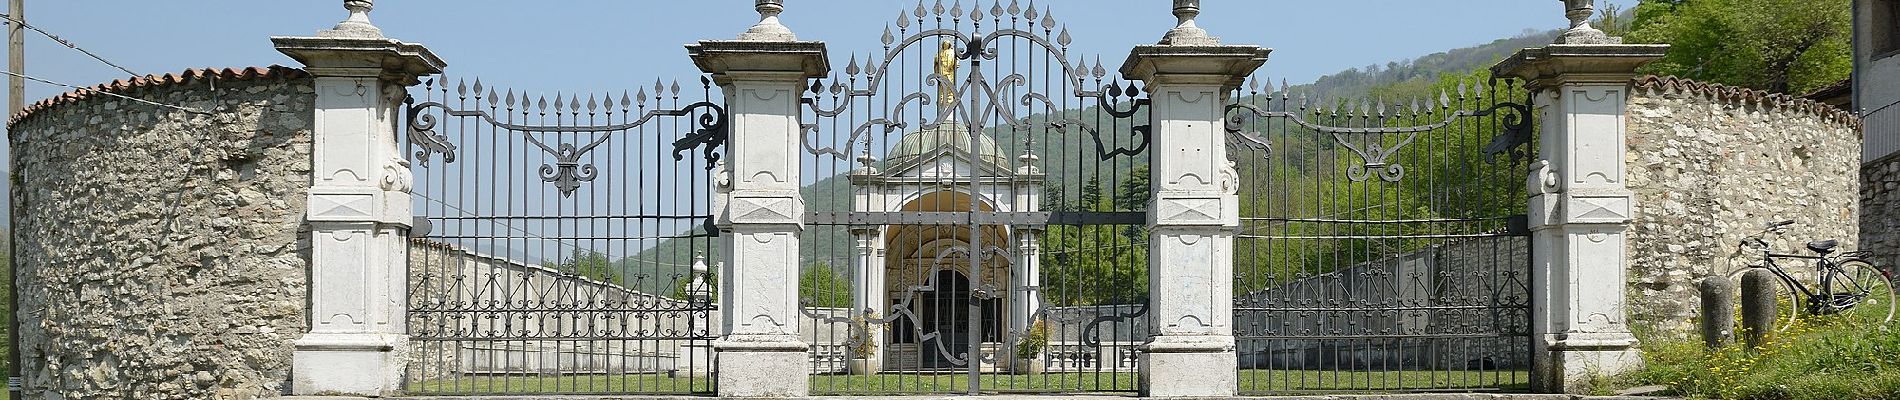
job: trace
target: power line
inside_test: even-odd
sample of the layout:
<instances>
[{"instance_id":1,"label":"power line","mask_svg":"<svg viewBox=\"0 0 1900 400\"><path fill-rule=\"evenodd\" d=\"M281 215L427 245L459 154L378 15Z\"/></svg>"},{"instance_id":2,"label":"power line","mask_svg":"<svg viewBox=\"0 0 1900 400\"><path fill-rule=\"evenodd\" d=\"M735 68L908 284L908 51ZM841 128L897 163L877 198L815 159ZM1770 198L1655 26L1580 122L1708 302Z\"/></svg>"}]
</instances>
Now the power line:
<instances>
[{"instance_id":1,"label":"power line","mask_svg":"<svg viewBox=\"0 0 1900 400\"><path fill-rule=\"evenodd\" d=\"M19 20L10 15L4 13L0 13L0 19L5 19L4 23L12 24L16 24L39 33L60 44L80 52L100 62L118 69L132 76L138 76L139 74L122 66L107 60L100 56L85 49L80 47L75 44L49 32Z\"/></svg>"},{"instance_id":2,"label":"power line","mask_svg":"<svg viewBox=\"0 0 1900 400\"><path fill-rule=\"evenodd\" d=\"M1 74L17 77L34 81L45 84L64 87L128 100L161 107L174 109L197 114L212 114L211 112L175 105L156 102L132 97L110 92L67 84L21 74L10 71L0 71Z\"/></svg>"}]
</instances>

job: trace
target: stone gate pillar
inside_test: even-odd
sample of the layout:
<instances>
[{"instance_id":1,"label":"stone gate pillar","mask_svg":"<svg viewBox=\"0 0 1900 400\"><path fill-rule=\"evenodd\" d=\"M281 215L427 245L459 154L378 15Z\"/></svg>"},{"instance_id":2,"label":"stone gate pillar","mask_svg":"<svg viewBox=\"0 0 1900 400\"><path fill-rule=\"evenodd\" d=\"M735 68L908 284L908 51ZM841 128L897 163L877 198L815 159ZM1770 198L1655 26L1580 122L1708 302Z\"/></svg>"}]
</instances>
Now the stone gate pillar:
<instances>
[{"instance_id":1,"label":"stone gate pillar","mask_svg":"<svg viewBox=\"0 0 1900 400\"><path fill-rule=\"evenodd\" d=\"M399 391L406 359L406 243L411 221L410 166L398 148L396 120L406 87L418 83L418 77L439 72L445 64L425 47L384 37L367 19L373 3L368 0L343 1L350 18L312 37L272 37L275 48L302 63L314 79L316 95L313 156L313 183L308 193L310 241L308 332L294 343L292 389L295 394L347 394L373 396L392 395Z\"/></svg>"},{"instance_id":2,"label":"stone gate pillar","mask_svg":"<svg viewBox=\"0 0 1900 400\"><path fill-rule=\"evenodd\" d=\"M808 394L808 347L799 336L798 273L800 259L799 242L805 212L800 191L800 95L810 78L822 77L829 71L823 42L800 41L778 21L782 0L757 0L762 21L735 40L704 41L686 46L696 65L713 77L725 96L732 127L727 149L727 165L720 178L718 221L723 248L729 258L721 272L719 300L726 335L715 342L717 393L723 397L798 397Z\"/></svg>"},{"instance_id":3,"label":"stone gate pillar","mask_svg":"<svg viewBox=\"0 0 1900 400\"><path fill-rule=\"evenodd\" d=\"M1239 226L1237 189L1238 179L1226 152L1223 118L1227 95L1266 60L1270 50L1256 46L1222 45L1193 24L1199 1L1175 0L1174 12L1181 22L1157 45L1136 46L1120 70L1125 77L1144 81L1152 101L1150 108L1154 132L1151 161L1153 204L1150 209L1149 310L1151 339L1142 346L1142 390L1147 397L1208 397L1231 396L1237 392L1235 340L1232 334L1232 240Z\"/></svg>"},{"instance_id":4,"label":"stone gate pillar","mask_svg":"<svg viewBox=\"0 0 1900 400\"><path fill-rule=\"evenodd\" d=\"M1528 183L1530 224L1532 231L1532 291L1533 390L1577 392L1593 377L1612 375L1637 367L1642 362L1626 319L1626 231L1631 220L1634 196L1626 187L1625 116L1628 90L1637 67L1662 57L1667 45L1625 45L1584 23L1593 14L1586 0L1567 0L1573 28L1554 45L1523 50L1492 68L1494 75L1524 78L1539 112L1537 116L1542 128L1539 146L1540 160L1533 164Z\"/></svg>"}]
</instances>

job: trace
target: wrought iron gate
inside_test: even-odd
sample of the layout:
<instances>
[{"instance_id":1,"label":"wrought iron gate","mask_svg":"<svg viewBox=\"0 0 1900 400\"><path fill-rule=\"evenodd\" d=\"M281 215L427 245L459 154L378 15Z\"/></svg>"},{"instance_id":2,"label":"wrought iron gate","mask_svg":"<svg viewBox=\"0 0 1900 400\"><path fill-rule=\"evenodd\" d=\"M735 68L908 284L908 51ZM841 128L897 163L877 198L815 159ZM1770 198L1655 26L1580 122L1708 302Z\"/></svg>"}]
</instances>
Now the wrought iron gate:
<instances>
[{"instance_id":1,"label":"wrought iron gate","mask_svg":"<svg viewBox=\"0 0 1900 400\"><path fill-rule=\"evenodd\" d=\"M1071 36L1046 9L993 2L985 7L906 6L882 34L882 50L851 56L841 75L812 82L805 96L804 129L807 216L800 280L806 339L812 346L813 394L956 392L1103 392L1137 390L1136 346L1146 339L1146 243L1147 152L1146 101L1137 85L1114 81L1100 63L1068 55Z\"/></svg>"},{"instance_id":2,"label":"wrought iron gate","mask_svg":"<svg viewBox=\"0 0 1900 400\"><path fill-rule=\"evenodd\" d=\"M1236 242L1235 329L1239 343L1241 392L1404 391L1443 389L1523 389L1529 376L1530 332L1529 235L1525 222L1525 180L1534 132L1527 95L1513 80L1479 79L1442 83L1437 90L1416 98L1340 102L1291 93L1292 87L1255 80L1235 93L1228 124L1241 176L1242 229Z\"/></svg>"},{"instance_id":3,"label":"wrought iron gate","mask_svg":"<svg viewBox=\"0 0 1900 400\"><path fill-rule=\"evenodd\" d=\"M724 107L711 102L710 84L684 88L677 82L619 93L545 96L439 77L430 80L407 101L407 146L417 174L413 209L419 215L409 252L408 327L412 342L405 390L413 394L693 393L712 392L710 341L718 335L712 277L702 260L718 258L712 251L710 171L719 160L727 131ZM702 99L681 101L682 93Z\"/></svg>"}]
</instances>

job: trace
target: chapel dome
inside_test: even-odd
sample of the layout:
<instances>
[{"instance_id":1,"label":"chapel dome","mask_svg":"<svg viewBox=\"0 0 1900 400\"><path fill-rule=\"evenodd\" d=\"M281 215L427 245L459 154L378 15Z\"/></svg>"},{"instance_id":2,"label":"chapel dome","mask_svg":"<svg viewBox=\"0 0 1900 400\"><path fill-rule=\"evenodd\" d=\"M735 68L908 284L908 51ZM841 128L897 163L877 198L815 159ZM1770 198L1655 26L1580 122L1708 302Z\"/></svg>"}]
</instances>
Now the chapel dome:
<instances>
[{"instance_id":1,"label":"chapel dome","mask_svg":"<svg viewBox=\"0 0 1900 400\"><path fill-rule=\"evenodd\" d=\"M906 133L891 147L886 157L891 165L903 164L924 156L941 148L953 148L972 155L976 160L1005 168L1009 167L1008 160L999 144L986 132L977 132L973 146L969 126L953 119L933 127Z\"/></svg>"}]
</instances>

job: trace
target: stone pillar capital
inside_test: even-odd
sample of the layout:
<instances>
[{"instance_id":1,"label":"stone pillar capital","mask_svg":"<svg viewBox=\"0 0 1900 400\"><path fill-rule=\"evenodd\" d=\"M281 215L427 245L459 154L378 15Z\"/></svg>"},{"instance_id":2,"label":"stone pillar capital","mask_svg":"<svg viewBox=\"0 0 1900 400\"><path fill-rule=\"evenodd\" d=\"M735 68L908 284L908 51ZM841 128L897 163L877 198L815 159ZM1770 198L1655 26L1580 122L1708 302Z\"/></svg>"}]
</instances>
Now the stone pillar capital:
<instances>
[{"instance_id":1,"label":"stone pillar capital","mask_svg":"<svg viewBox=\"0 0 1900 400\"><path fill-rule=\"evenodd\" d=\"M1149 85L1187 84L1208 85L1221 85L1223 90L1236 87L1249 75L1265 63L1272 50L1258 46L1242 45L1189 46L1177 45L1142 45L1134 48L1119 70L1124 77L1143 81Z\"/></svg>"},{"instance_id":2,"label":"stone pillar capital","mask_svg":"<svg viewBox=\"0 0 1900 400\"><path fill-rule=\"evenodd\" d=\"M272 37L272 42L279 51L305 65L305 69L315 77L380 78L395 84L406 86L418 84L420 77L440 73L447 64L423 45L382 38L296 37Z\"/></svg>"},{"instance_id":3,"label":"stone pillar capital","mask_svg":"<svg viewBox=\"0 0 1900 400\"><path fill-rule=\"evenodd\" d=\"M1626 84L1637 75L1637 68L1662 58L1669 46L1662 44L1555 44L1544 47L1523 49L1490 68L1494 76L1526 79L1526 88L1534 91L1574 83L1605 83Z\"/></svg>"},{"instance_id":4,"label":"stone pillar capital","mask_svg":"<svg viewBox=\"0 0 1900 400\"><path fill-rule=\"evenodd\" d=\"M686 45L689 56L702 71L713 75L717 84L726 85L736 80L783 81L796 81L801 82L805 79L825 77L830 71L825 42L806 41L708 40Z\"/></svg>"}]
</instances>

